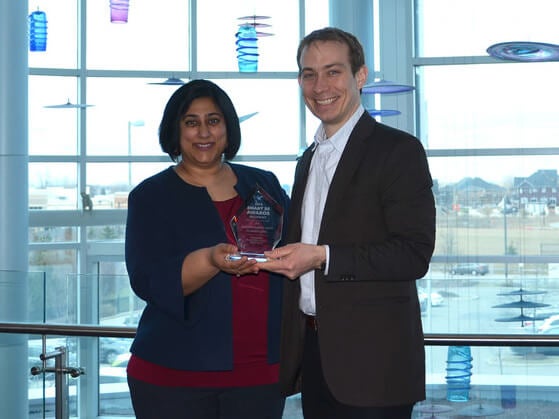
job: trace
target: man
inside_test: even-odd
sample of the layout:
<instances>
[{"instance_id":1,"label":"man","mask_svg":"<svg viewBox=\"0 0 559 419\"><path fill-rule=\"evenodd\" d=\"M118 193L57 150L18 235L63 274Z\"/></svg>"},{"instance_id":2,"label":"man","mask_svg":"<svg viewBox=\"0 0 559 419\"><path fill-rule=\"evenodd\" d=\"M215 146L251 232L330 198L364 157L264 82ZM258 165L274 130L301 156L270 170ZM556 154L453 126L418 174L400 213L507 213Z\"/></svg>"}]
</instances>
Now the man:
<instances>
[{"instance_id":1,"label":"man","mask_svg":"<svg viewBox=\"0 0 559 419\"><path fill-rule=\"evenodd\" d=\"M287 245L266 253L270 260L259 264L260 268L283 274L292 279L285 284L280 368L280 384L287 395L301 391L304 417L308 419L410 418L414 403L425 398L424 346L419 303L415 281L427 272L435 241L435 211L431 178L424 149L416 137L376 122L364 109L360 101L360 91L368 77L362 46L353 35L335 28L326 28L312 32L303 39L298 47L299 82L306 105L321 121L313 144L305 151L297 165L292 197Z\"/></svg>"}]
</instances>

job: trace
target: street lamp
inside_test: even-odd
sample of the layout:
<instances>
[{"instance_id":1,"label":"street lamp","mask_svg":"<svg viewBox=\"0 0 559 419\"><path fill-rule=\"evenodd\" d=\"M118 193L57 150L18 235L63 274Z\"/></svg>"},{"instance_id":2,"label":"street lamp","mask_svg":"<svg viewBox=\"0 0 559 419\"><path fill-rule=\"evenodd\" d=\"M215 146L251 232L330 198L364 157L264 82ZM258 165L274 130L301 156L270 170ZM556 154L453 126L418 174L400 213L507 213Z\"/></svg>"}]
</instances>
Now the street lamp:
<instances>
[{"instance_id":1,"label":"street lamp","mask_svg":"<svg viewBox=\"0 0 559 419\"><path fill-rule=\"evenodd\" d=\"M503 213L504 235L504 243L505 265L505 283L508 283L508 262L506 258L508 254L508 237L507 216L507 211L508 211L507 207L506 200L505 201L503 208Z\"/></svg>"},{"instance_id":2,"label":"street lamp","mask_svg":"<svg viewBox=\"0 0 559 419\"><path fill-rule=\"evenodd\" d=\"M511 252L508 240L508 233L507 216L510 210L512 212L512 205L510 201L507 193L506 192L502 199L503 207L502 205L503 217L504 239L504 246L505 264L504 269L505 267L504 275L505 273L505 283L508 283L508 262L507 257Z\"/></svg>"},{"instance_id":3,"label":"street lamp","mask_svg":"<svg viewBox=\"0 0 559 419\"><path fill-rule=\"evenodd\" d=\"M130 187L132 184L132 127L143 127L145 124L143 120L135 120L133 121L128 121L128 128L127 132L128 136L128 155L129 159L128 178L128 183Z\"/></svg>"}]
</instances>

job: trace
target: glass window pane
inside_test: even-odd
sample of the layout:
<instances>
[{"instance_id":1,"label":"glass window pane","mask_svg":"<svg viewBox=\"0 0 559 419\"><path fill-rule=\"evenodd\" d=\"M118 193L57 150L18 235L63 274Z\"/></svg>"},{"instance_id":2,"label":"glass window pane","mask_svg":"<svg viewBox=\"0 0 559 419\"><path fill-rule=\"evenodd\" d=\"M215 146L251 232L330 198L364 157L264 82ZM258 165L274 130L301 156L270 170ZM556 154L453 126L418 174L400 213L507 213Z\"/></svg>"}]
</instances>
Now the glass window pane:
<instances>
[{"instance_id":1,"label":"glass window pane","mask_svg":"<svg viewBox=\"0 0 559 419\"><path fill-rule=\"evenodd\" d=\"M89 68L98 69L113 69L186 71L189 66L188 42L189 38L189 16L188 12L189 2L184 0L160 0L154 1L130 2L128 18L128 23L110 23L110 6L108 1L87 1L87 63Z\"/></svg>"},{"instance_id":2,"label":"glass window pane","mask_svg":"<svg viewBox=\"0 0 559 419\"><path fill-rule=\"evenodd\" d=\"M73 163L29 163L29 207L33 209L60 210L69 210L77 208L77 166Z\"/></svg>"},{"instance_id":3,"label":"glass window pane","mask_svg":"<svg viewBox=\"0 0 559 419\"><path fill-rule=\"evenodd\" d=\"M230 96L240 117L257 111L258 114L241 123L242 141L239 155L255 155L296 154L299 150L300 129L299 106L299 100L300 94L297 80L236 80L224 79L216 81ZM263 100L263 96L271 99Z\"/></svg>"},{"instance_id":4,"label":"glass window pane","mask_svg":"<svg viewBox=\"0 0 559 419\"><path fill-rule=\"evenodd\" d=\"M311 31L325 27L329 25L329 0L305 0L305 33L310 33ZM294 50L293 55L295 58L296 50Z\"/></svg>"},{"instance_id":5,"label":"glass window pane","mask_svg":"<svg viewBox=\"0 0 559 419\"><path fill-rule=\"evenodd\" d=\"M219 0L206 0L197 2L198 14L198 21L197 32L199 48L196 49L198 61L198 71L238 71L235 33L238 33L239 24L247 21L237 18L248 16L267 16L270 18L257 20L255 22L272 26L257 28L257 31L274 34L267 36L258 37L258 71L296 71L296 51L299 39L298 27L299 17L299 8L297 0L286 0L279 2L256 2L249 0L226 2ZM248 23L255 23L254 19L249 19Z\"/></svg>"},{"instance_id":6,"label":"glass window pane","mask_svg":"<svg viewBox=\"0 0 559 419\"><path fill-rule=\"evenodd\" d=\"M86 227L88 241L123 241L125 234L125 229L124 225L102 225L98 226L92 226Z\"/></svg>"},{"instance_id":7,"label":"glass window pane","mask_svg":"<svg viewBox=\"0 0 559 419\"><path fill-rule=\"evenodd\" d=\"M30 51L28 55L29 63L29 67L54 68L77 68L77 8L78 2L74 0L60 0L47 2L38 0L29 0L29 14L38 10L46 14L47 24L47 36L46 51Z\"/></svg>"},{"instance_id":8,"label":"glass window pane","mask_svg":"<svg viewBox=\"0 0 559 419\"><path fill-rule=\"evenodd\" d=\"M532 176L541 170L559 171L559 158L555 156L487 156L453 157L452 152L450 157L430 157L429 163L432 176L438 184L439 189L471 179L480 179L480 184L486 181L485 189L492 190L511 190L515 185L515 181ZM557 188L547 186L546 193L548 197L557 192ZM516 188L520 192L521 185L517 183ZM539 178L538 183L544 180Z\"/></svg>"},{"instance_id":9,"label":"glass window pane","mask_svg":"<svg viewBox=\"0 0 559 419\"><path fill-rule=\"evenodd\" d=\"M148 85L149 79L125 78L89 78L88 83L88 100L96 106L88 108L87 133L87 154L95 155L163 155L158 140L158 129L165 105L177 86Z\"/></svg>"},{"instance_id":10,"label":"glass window pane","mask_svg":"<svg viewBox=\"0 0 559 419\"><path fill-rule=\"evenodd\" d=\"M417 5L417 43L419 56L442 56L487 55L486 50L492 44L508 41L535 41L551 43L559 43L559 36L556 29L556 17L559 12L559 3L547 0L532 0L528 3L523 0L472 0L467 2L460 0L418 0Z\"/></svg>"},{"instance_id":11,"label":"glass window pane","mask_svg":"<svg viewBox=\"0 0 559 419\"><path fill-rule=\"evenodd\" d=\"M559 94L559 85L555 81L559 63L529 63L524 64L501 64L434 66L421 67L418 71L419 85L418 101L421 129L420 137L427 147L433 149L556 147L559 134L559 119L556 114L556 98Z\"/></svg>"},{"instance_id":12,"label":"glass window pane","mask_svg":"<svg viewBox=\"0 0 559 419\"><path fill-rule=\"evenodd\" d=\"M29 155L76 155L78 142L77 125L78 114L85 110L71 107L49 108L44 106L63 105L69 102L77 105L77 79L73 77L43 76L29 76L29 85L28 107L29 117Z\"/></svg>"},{"instance_id":13,"label":"glass window pane","mask_svg":"<svg viewBox=\"0 0 559 419\"><path fill-rule=\"evenodd\" d=\"M29 244L40 243L52 243L75 242L78 240L78 228L69 226L65 227L55 227L44 226L40 227L29 227Z\"/></svg>"},{"instance_id":14,"label":"glass window pane","mask_svg":"<svg viewBox=\"0 0 559 419\"><path fill-rule=\"evenodd\" d=\"M477 208L455 206L454 210L444 212L440 210L437 221L437 238L435 254L440 256L451 255L457 256L476 255L507 255L538 256L543 254L559 256L559 233L558 229L559 221L558 217L547 212L539 214L528 214L522 210L506 214L496 206L488 206Z\"/></svg>"},{"instance_id":15,"label":"glass window pane","mask_svg":"<svg viewBox=\"0 0 559 419\"><path fill-rule=\"evenodd\" d=\"M91 197L94 209L123 209L127 208L127 204L128 192L136 185L146 178L174 164L165 162L166 163L92 163L87 165L87 188L88 192Z\"/></svg>"},{"instance_id":16,"label":"glass window pane","mask_svg":"<svg viewBox=\"0 0 559 419\"><path fill-rule=\"evenodd\" d=\"M291 195L291 191L293 183L296 161L295 160L288 162L263 162L243 161L239 163L244 164L251 166L256 167L273 172L279 180L280 184L289 196Z\"/></svg>"},{"instance_id":17,"label":"glass window pane","mask_svg":"<svg viewBox=\"0 0 559 419\"><path fill-rule=\"evenodd\" d=\"M559 168L559 158L555 156L488 156L478 157L431 157L429 161L431 171L436 185L434 189L437 205L437 235L435 255L551 255L559 255L559 216L556 212L556 207L559 196L557 185Z\"/></svg>"}]
</instances>

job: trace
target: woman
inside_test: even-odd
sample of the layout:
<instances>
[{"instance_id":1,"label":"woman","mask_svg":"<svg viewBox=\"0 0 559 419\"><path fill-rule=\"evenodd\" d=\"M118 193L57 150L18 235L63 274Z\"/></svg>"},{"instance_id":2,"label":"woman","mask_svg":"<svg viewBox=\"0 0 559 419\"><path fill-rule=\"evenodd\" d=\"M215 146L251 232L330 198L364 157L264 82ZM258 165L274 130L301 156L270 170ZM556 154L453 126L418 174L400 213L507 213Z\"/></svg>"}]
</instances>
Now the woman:
<instances>
[{"instance_id":1,"label":"woman","mask_svg":"<svg viewBox=\"0 0 559 419\"><path fill-rule=\"evenodd\" d=\"M246 419L281 418L284 402L277 387L282 276L259 271L252 259L231 260L228 256L238 251L229 222L258 185L287 210L289 200L273 173L229 162L241 147L239 119L230 98L220 87L207 80L194 80L180 87L170 98L165 108L159 131L160 146L177 164L143 181L129 194L126 239L126 262L132 288L146 303L131 350L132 355L127 368L128 380L133 406L138 419L183 418L207 419L238 418Z\"/></svg>"}]
</instances>

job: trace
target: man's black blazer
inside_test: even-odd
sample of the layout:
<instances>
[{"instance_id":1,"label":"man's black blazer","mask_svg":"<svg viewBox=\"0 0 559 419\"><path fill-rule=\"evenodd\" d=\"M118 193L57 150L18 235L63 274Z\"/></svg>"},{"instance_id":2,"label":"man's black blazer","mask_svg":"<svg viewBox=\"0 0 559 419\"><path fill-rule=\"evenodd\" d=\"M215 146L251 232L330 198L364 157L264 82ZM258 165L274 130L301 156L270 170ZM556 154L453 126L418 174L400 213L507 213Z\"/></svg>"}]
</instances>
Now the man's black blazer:
<instances>
[{"instance_id":1,"label":"man's black blazer","mask_svg":"<svg viewBox=\"0 0 559 419\"><path fill-rule=\"evenodd\" d=\"M350 136L335 173L328 193L317 243L330 245L329 274L316 270L315 285L319 343L325 380L336 399L345 404L359 406L388 406L414 403L425 398L425 369L423 336L420 310L415 281L424 276L428 269L435 242L435 209L431 178L425 152L419 140L413 136L375 121L365 111ZM299 391L300 370L305 324L303 315L298 308L300 285L298 280L285 282L280 370L280 383L285 394L293 394ZM288 242L301 241L301 207L313 150L309 147L298 162L292 196Z\"/></svg>"}]
</instances>

